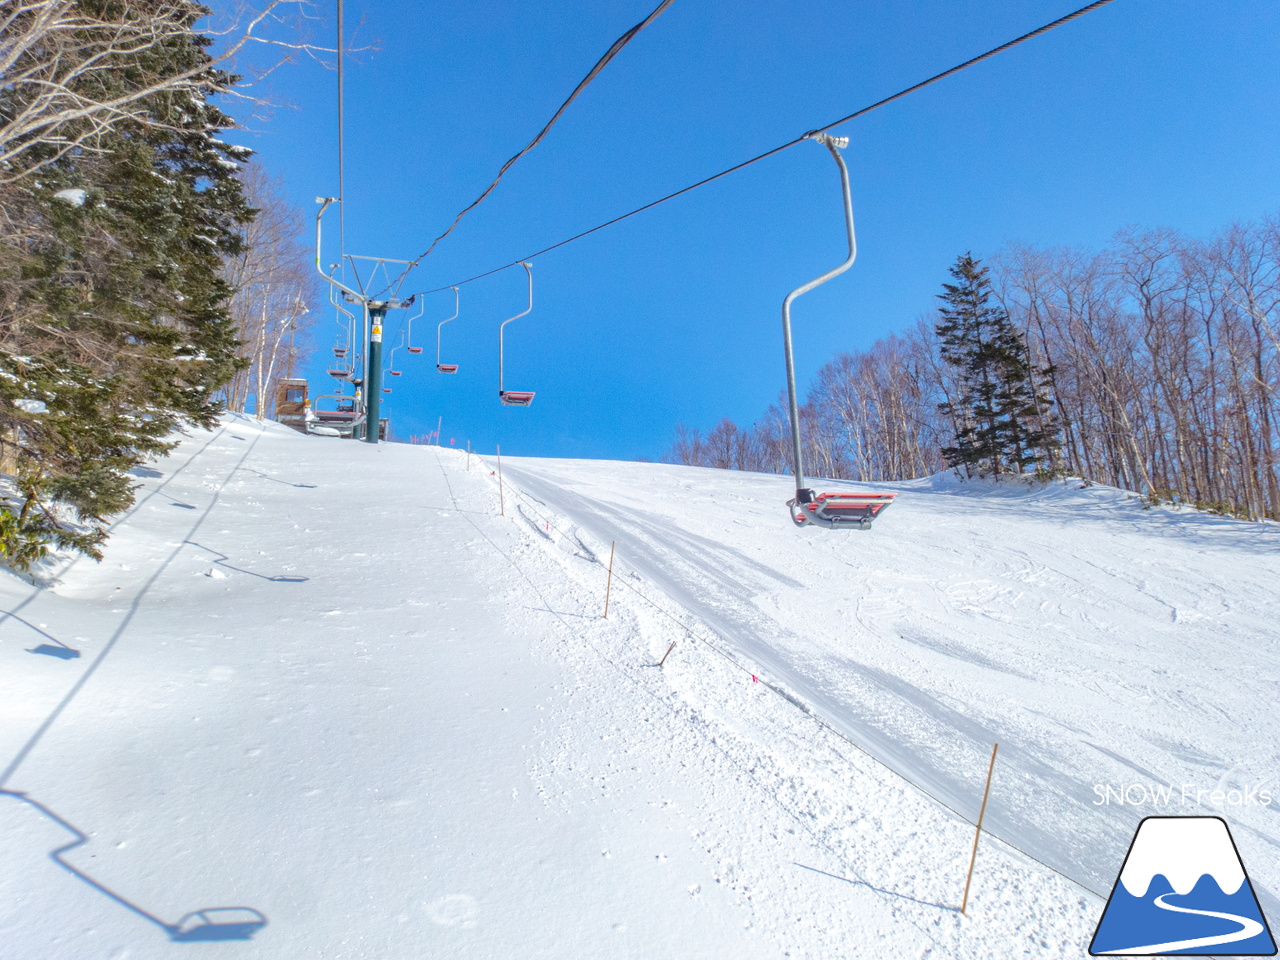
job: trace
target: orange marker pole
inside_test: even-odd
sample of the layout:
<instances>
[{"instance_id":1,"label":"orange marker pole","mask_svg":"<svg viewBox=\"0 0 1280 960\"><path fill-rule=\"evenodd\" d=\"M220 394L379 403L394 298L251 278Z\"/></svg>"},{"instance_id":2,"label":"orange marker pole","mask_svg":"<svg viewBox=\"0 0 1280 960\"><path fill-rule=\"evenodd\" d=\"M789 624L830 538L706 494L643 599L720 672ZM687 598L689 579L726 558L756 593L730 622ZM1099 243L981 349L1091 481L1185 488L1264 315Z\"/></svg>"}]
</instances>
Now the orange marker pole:
<instances>
[{"instance_id":1,"label":"orange marker pole","mask_svg":"<svg viewBox=\"0 0 1280 960\"><path fill-rule=\"evenodd\" d=\"M675 641L672 641L667 651L661 659L657 665L660 669L662 667L670 653L674 648L676 644Z\"/></svg>"},{"instance_id":2,"label":"orange marker pole","mask_svg":"<svg viewBox=\"0 0 1280 960\"><path fill-rule=\"evenodd\" d=\"M966 911L971 882L976 860L976 856L991 784L998 747L998 743L994 743L992 752L983 797L977 822L975 835L962 902L961 912L963 916Z\"/></svg>"},{"instance_id":3,"label":"orange marker pole","mask_svg":"<svg viewBox=\"0 0 1280 960\"><path fill-rule=\"evenodd\" d=\"M612 541L611 546L610 560L609 562L605 604L603 618L607 619L611 589L612 571L616 541Z\"/></svg>"}]
</instances>

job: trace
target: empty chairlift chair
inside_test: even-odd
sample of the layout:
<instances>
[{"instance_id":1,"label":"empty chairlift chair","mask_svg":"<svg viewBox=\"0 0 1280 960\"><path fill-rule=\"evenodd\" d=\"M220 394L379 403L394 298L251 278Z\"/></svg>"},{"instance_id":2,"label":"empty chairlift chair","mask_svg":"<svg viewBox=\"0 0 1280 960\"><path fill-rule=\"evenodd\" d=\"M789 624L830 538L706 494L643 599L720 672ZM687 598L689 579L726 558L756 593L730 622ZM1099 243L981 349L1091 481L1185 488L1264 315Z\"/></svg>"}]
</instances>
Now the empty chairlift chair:
<instances>
[{"instance_id":1,"label":"empty chairlift chair","mask_svg":"<svg viewBox=\"0 0 1280 960\"><path fill-rule=\"evenodd\" d=\"M354 315L339 304L334 298L332 285L329 289L329 300L335 311L335 321L341 333L336 337L333 349L334 357L340 361L346 360L351 352L350 348L354 341ZM337 268L336 264L330 270L330 278Z\"/></svg>"},{"instance_id":2,"label":"empty chairlift chair","mask_svg":"<svg viewBox=\"0 0 1280 960\"><path fill-rule=\"evenodd\" d=\"M423 351L422 346L414 346L412 342L412 327L413 321L421 317L425 308L425 296L420 294L414 296L422 296L422 302L420 306L419 313L409 319L406 328L406 350L412 355L420 355Z\"/></svg>"},{"instance_id":3,"label":"empty chairlift chair","mask_svg":"<svg viewBox=\"0 0 1280 960\"><path fill-rule=\"evenodd\" d=\"M521 262L528 276L528 305L526 310L508 319L500 325L499 348L499 397L502 405L529 407L534 398L535 392L505 390L503 381L504 363L503 334L507 324L528 314L532 308L532 285L531 264L527 262Z\"/></svg>"},{"instance_id":4,"label":"empty chairlift chair","mask_svg":"<svg viewBox=\"0 0 1280 960\"><path fill-rule=\"evenodd\" d=\"M446 374L455 374L458 369L458 364L454 364L442 363L440 359L441 351L441 330L444 324L456 319L459 311L458 288L455 286L451 287L455 294L455 310L452 316L439 323L437 327L437 360L436 367L438 372Z\"/></svg>"},{"instance_id":5,"label":"empty chairlift chair","mask_svg":"<svg viewBox=\"0 0 1280 960\"><path fill-rule=\"evenodd\" d=\"M402 346L404 341L404 336L402 335L401 340L390 352L388 359L388 367L387 371L390 376L395 377L401 377L402 371L395 368L394 355L396 350Z\"/></svg>"},{"instance_id":6,"label":"empty chairlift chair","mask_svg":"<svg viewBox=\"0 0 1280 960\"><path fill-rule=\"evenodd\" d=\"M793 356L790 316L791 303L794 299L839 275L851 266L856 256L856 243L848 172L839 150L848 145L848 139L832 137L822 132L807 135L827 147L839 167L848 240L848 257L842 264L790 292L784 300L782 313L789 410L791 425L796 497L787 503L796 527L820 526L832 529L868 529L874 519L892 503L896 493L858 493L850 491L818 493L805 486L802 458L802 445Z\"/></svg>"}]
</instances>

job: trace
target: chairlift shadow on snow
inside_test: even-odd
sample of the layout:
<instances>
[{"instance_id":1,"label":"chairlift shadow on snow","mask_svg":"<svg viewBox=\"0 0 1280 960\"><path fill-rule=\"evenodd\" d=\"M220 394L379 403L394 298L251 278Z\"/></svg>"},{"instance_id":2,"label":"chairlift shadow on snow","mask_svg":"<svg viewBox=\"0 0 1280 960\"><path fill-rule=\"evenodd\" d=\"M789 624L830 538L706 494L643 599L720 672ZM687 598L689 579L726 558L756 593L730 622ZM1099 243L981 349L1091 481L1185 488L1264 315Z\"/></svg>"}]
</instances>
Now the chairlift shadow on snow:
<instances>
[{"instance_id":1,"label":"chairlift shadow on snow","mask_svg":"<svg viewBox=\"0 0 1280 960\"><path fill-rule=\"evenodd\" d=\"M173 942L248 941L268 923L266 916L256 909L242 906L208 907L189 912L174 923L167 923L62 859L63 854L86 843L88 839L86 834L38 801L19 791L0 789L0 797L10 797L26 804L74 835L72 842L56 848L49 853L50 859L80 880L121 906L163 930Z\"/></svg>"},{"instance_id":2,"label":"chairlift shadow on snow","mask_svg":"<svg viewBox=\"0 0 1280 960\"><path fill-rule=\"evenodd\" d=\"M267 576L230 564L228 556L192 540L185 540L184 543L196 547L213 555L215 565L230 570L270 582L285 583L303 583L311 581L309 577L288 575Z\"/></svg>"},{"instance_id":3,"label":"chairlift shadow on snow","mask_svg":"<svg viewBox=\"0 0 1280 960\"><path fill-rule=\"evenodd\" d=\"M81 652L77 649L71 647L34 624L13 612L3 611L0 615L0 625L6 619L14 619L47 640L33 648L26 648L26 652L54 657L59 659L68 660L81 658Z\"/></svg>"},{"instance_id":4,"label":"chairlift shadow on snow","mask_svg":"<svg viewBox=\"0 0 1280 960\"><path fill-rule=\"evenodd\" d=\"M26 652L37 654L46 655L65 660L77 659L81 657L80 651L59 642L55 645L43 643L33 648L28 648Z\"/></svg>"},{"instance_id":5,"label":"chairlift shadow on snow","mask_svg":"<svg viewBox=\"0 0 1280 960\"><path fill-rule=\"evenodd\" d=\"M827 871L794 861L792 861L793 865L819 874L857 886L861 886L879 894L909 901L924 906L931 907L951 913L960 913L960 908L915 898L909 895L878 887L864 880L856 880L834 874Z\"/></svg>"}]
</instances>

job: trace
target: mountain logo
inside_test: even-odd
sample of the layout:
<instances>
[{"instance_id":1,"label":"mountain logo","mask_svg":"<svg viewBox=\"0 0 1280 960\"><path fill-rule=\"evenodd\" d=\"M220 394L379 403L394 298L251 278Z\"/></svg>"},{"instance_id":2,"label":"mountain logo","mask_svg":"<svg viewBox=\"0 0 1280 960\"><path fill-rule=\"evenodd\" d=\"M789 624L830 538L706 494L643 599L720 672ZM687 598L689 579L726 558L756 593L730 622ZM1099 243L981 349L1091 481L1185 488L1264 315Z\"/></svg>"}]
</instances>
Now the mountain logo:
<instances>
[{"instance_id":1,"label":"mountain logo","mask_svg":"<svg viewBox=\"0 0 1280 960\"><path fill-rule=\"evenodd\" d=\"M1278 951L1225 821L1217 817L1150 817L1141 820L1089 948L1090 956L1123 955L1275 956Z\"/></svg>"}]
</instances>

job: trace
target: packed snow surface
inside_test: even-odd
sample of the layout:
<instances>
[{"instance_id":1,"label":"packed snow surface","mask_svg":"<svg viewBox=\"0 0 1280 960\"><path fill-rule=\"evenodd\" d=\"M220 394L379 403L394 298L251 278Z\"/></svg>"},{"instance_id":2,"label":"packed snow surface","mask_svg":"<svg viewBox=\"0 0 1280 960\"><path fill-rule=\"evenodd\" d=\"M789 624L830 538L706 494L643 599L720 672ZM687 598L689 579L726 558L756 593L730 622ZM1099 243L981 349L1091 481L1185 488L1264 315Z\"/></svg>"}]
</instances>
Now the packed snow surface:
<instances>
[{"instance_id":1,"label":"packed snow surface","mask_svg":"<svg viewBox=\"0 0 1280 960\"><path fill-rule=\"evenodd\" d=\"M877 487L901 494L870 532L795 531L786 512L787 478L637 463L525 460L486 460L451 450L301 436L278 425L231 417L139 474L139 504L117 522L103 563L64 559L39 572L36 585L4 574L0 631L0 940L6 960L95 957L421 958L1081 957L1142 816L1215 813L1228 821L1264 910L1275 916L1280 840L1278 785L1277 527L1153 507L1109 487L964 483L945 477ZM991 746L1001 744L967 914L958 913Z\"/></svg>"}]
</instances>

